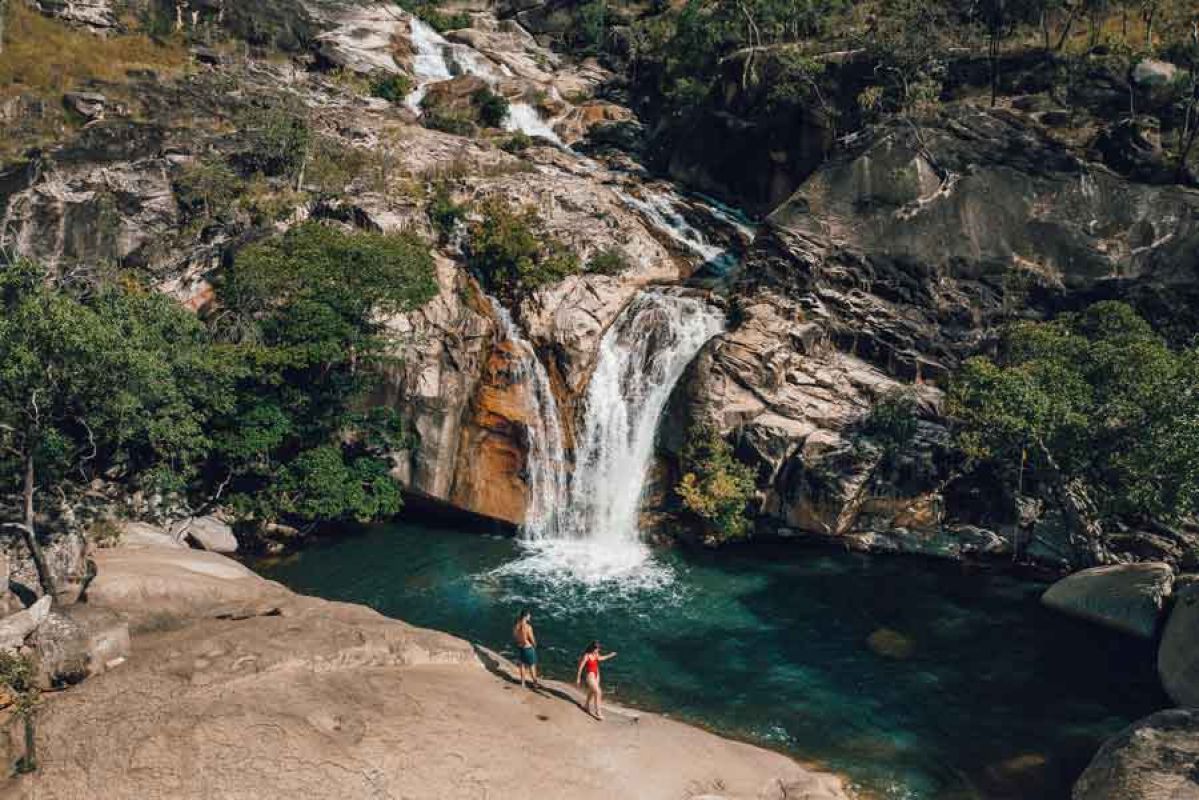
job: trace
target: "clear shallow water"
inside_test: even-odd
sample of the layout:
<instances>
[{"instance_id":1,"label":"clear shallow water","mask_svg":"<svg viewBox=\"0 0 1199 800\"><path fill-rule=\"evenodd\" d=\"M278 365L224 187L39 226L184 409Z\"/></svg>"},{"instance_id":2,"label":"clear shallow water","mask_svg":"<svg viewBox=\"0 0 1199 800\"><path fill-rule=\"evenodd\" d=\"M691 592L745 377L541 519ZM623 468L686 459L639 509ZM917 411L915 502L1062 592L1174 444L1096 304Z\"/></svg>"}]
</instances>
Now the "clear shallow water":
<instances>
[{"instance_id":1,"label":"clear shallow water","mask_svg":"<svg viewBox=\"0 0 1199 800\"><path fill-rule=\"evenodd\" d=\"M703 553L665 552L628 583L589 585L559 580L547 553L528 555L516 541L405 523L325 543L261 570L295 589L327 598L360 602L417 625L445 630L512 655L508 632L519 606L531 605L549 677L571 680L578 651L593 637L621 654L605 668L605 683L613 700L663 712L845 772L869 794L891 798L1063 798L1102 740L1130 722L1167 704L1154 677L1152 647L1044 611L1037 601L1043 585L1002 575L963 571L958 565L788 547Z\"/></svg>"}]
</instances>

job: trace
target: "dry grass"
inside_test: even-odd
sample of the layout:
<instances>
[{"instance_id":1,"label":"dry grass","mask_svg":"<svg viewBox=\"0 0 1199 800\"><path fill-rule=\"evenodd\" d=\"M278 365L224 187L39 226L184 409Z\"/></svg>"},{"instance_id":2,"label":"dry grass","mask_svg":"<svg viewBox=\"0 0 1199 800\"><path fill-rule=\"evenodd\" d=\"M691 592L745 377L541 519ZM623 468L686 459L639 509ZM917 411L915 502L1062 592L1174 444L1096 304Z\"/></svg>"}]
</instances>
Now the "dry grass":
<instances>
[{"instance_id":1,"label":"dry grass","mask_svg":"<svg viewBox=\"0 0 1199 800\"><path fill-rule=\"evenodd\" d=\"M5 46L0 58L0 97L28 94L49 98L92 80L109 81L125 81L127 70L140 68L169 72L182 69L188 61L186 49L179 43L159 43L143 35L117 35L101 38L40 15L21 2L8 2L5 29Z\"/></svg>"}]
</instances>

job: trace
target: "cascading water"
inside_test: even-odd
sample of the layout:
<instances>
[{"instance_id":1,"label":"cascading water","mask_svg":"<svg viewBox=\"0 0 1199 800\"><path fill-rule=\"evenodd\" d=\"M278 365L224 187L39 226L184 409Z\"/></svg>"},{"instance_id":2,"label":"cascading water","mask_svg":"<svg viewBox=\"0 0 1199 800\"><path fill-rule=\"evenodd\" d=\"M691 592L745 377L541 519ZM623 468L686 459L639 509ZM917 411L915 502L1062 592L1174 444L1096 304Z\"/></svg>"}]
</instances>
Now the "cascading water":
<instances>
[{"instance_id":1,"label":"cascading water","mask_svg":"<svg viewBox=\"0 0 1199 800\"><path fill-rule=\"evenodd\" d=\"M496 299L488 297L505 336L518 352L517 378L528 384L529 422L527 429L527 479L529 494L522 534L528 541L544 541L556 538L559 530L558 515L565 502L566 461L558 406L548 376L533 347L521 334L508 312Z\"/></svg>"},{"instance_id":2,"label":"cascading water","mask_svg":"<svg viewBox=\"0 0 1199 800\"><path fill-rule=\"evenodd\" d=\"M588 388L583 425L578 437L574 471L566 504L543 538L526 537L530 556L499 571L554 577L564 575L582 583L595 584L619 580L624 587L661 583L666 574L648 558L648 551L640 537L638 520L659 421L672 391L688 365L708 341L723 330L724 318L716 309L696 297L656 290L642 293L620 315L601 340L597 363Z\"/></svg>"},{"instance_id":3,"label":"cascading water","mask_svg":"<svg viewBox=\"0 0 1199 800\"><path fill-rule=\"evenodd\" d=\"M617 550L639 544L638 515L659 421L672 391L688 365L708 341L724 329L723 315L698 298L652 290L637 297L615 322L601 341L597 364L588 389L585 423L581 432L569 503L563 522L576 538L587 538Z\"/></svg>"},{"instance_id":4,"label":"cascading water","mask_svg":"<svg viewBox=\"0 0 1199 800\"><path fill-rule=\"evenodd\" d=\"M410 23L410 41L414 49L413 71L417 87L405 100L406 105L417 114L421 113L421 103L430 84L451 79L456 74L468 74L481 78L493 87L510 71L502 65L497 66L476 50L466 45L449 42L419 18L412 16ZM543 120L534 107L522 101L510 102L509 112L504 124L506 130L523 132L527 135L546 138L560 145L560 140L550 124Z\"/></svg>"}]
</instances>

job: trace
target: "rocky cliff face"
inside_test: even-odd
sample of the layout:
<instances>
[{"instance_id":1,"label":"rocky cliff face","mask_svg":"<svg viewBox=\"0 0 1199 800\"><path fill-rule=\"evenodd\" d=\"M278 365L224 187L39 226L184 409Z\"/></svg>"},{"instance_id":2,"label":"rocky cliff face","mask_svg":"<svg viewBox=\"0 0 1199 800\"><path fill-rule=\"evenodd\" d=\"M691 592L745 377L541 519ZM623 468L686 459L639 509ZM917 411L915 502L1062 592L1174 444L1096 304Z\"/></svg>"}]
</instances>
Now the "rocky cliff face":
<instances>
[{"instance_id":1,"label":"rocky cliff face","mask_svg":"<svg viewBox=\"0 0 1199 800\"><path fill-rule=\"evenodd\" d=\"M1111 296L1137 303L1150 318L1192 331L1199 270L1199 191L1132 183L1100 165L1080 160L1013 115L952 105L933 119L882 126L849 152L823 166L771 215L731 293L739 325L711 345L694 370L687 392L689 412L712 420L737 439L740 454L759 468L760 512L772 530L844 536L860 546L946 554L1008 552L1018 539L1051 560L1053 526L1044 519L1034 531L1018 511L1031 497L988 502L958 478L944 458L948 435L939 417L940 383L964 357L989 349L998 323L1015 318L1035 318ZM909 383L918 396L919 421L914 446L890 465L861 429L865 415L882 394Z\"/></svg>"},{"instance_id":2,"label":"rocky cliff face","mask_svg":"<svg viewBox=\"0 0 1199 800\"><path fill-rule=\"evenodd\" d=\"M1039 111L988 111L952 103L931 118L884 123L795 172L778 168L787 186L803 181L771 214L732 276L714 281L729 305L730 331L706 348L674 399L662 441L668 455L677 450L688 420L708 418L737 442L737 454L757 469L763 531L838 536L860 546L938 553L1001 552L1039 538L1047 558L1052 556L1052 514L1037 514L1035 498L992 498L956 478L948 452L939 385L961 358L990 348L997 323L1019 316L1037 317L1107 297L1130 299L1183 333L1199 324L1199 194L1179 186L1136 182L1047 137ZM687 281L700 263L727 247L744 248L746 232L712 208L680 197L612 145L638 146L630 111L594 96L610 75L592 61L573 62L547 49L526 30L551 34L562 4L500 3L501 23L486 4L465 4L472 26L446 35L450 78L424 90L452 95L464 72L482 76L546 134L601 155L592 160L541 139L514 153L501 148L507 133L464 138L420 126L411 108L366 95L362 81L415 70L419 58L410 17L389 4L322 2L261 22L259 44L306 56L286 61L197 47L186 73L136 73L121 87L94 85L85 97L64 98L85 118L69 136L0 169L0 245L70 270L114 262L199 310L212 301L211 275L243 242L314 216L381 230L413 229L435 238L424 205L431 186L446 186L457 203L495 196L535 209L547 233L567 244L583 262L606 250L620 251L627 265L615 275L579 274L535 292L511 311L555 387L568 449L601 336L631 299L646 286ZM438 252L439 296L421 310L391 320L397 359L375 401L401 408L415 431L413 447L397 455L396 474L413 493L509 523L521 523L526 502L530 387L515 365L516 353L452 238ZM335 194L298 182L299 191L277 193L271 213L202 225L180 197L180 177L209 153L238 154L246 145L241 113L268 96L302 109L316 133L369 165ZM863 435L863 421L877 401L902 386L913 387L920 415L914 445L895 457ZM184 4L177 25L243 25L242 13ZM771 182L769 152L745 180Z\"/></svg>"}]
</instances>

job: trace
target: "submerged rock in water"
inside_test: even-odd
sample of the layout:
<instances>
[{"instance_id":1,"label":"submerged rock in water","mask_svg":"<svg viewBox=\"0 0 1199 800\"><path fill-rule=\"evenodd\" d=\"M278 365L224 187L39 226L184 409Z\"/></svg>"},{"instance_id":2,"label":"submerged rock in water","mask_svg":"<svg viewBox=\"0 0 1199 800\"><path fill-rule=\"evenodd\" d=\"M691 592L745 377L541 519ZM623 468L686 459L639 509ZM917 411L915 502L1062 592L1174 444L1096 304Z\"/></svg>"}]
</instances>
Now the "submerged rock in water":
<instances>
[{"instance_id":1,"label":"submerged rock in water","mask_svg":"<svg viewBox=\"0 0 1199 800\"><path fill-rule=\"evenodd\" d=\"M905 660L911 657L915 649L915 645L912 639L897 631L886 628L880 628L872 633L867 639L867 645L875 653L882 656L898 660Z\"/></svg>"},{"instance_id":2,"label":"submerged rock in water","mask_svg":"<svg viewBox=\"0 0 1199 800\"><path fill-rule=\"evenodd\" d=\"M1081 571L1059 581L1049 588L1042 597L1042 603L1049 608L1103 625L1121 632L1144 638L1152 638L1163 612L1165 600L1172 591L1173 573L1169 566L1162 563L1141 563L1098 567Z\"/></svg>"},{"instance_id":3,"label":"submerged rock in water","mask_svg":"<svg viewBox=\"0 0 1199 800\"><path fill-rule=\"evenodd\" d=\"M1176 709L1159 712L1135 723L1105 743L1073 788L1072 800L1199 800L1199 711Z\"/></svg>"},{"instance_id":4,"label":"submerged rock in water","mask_svg":"<svg viewBox=\"0 0 1199 800\"><path fill-rule=\"evenodd\" d=\"M1164 688L1174 701L1185 706L1199 707L1199 584L1191 584L1178 593L1164 631L1158 654L1158 670Z\"/></svg>"}]
</instances>

